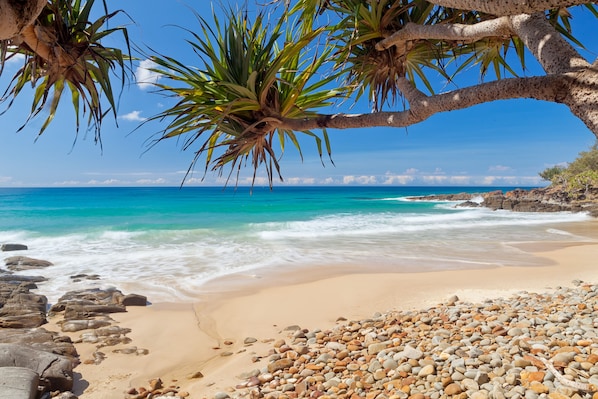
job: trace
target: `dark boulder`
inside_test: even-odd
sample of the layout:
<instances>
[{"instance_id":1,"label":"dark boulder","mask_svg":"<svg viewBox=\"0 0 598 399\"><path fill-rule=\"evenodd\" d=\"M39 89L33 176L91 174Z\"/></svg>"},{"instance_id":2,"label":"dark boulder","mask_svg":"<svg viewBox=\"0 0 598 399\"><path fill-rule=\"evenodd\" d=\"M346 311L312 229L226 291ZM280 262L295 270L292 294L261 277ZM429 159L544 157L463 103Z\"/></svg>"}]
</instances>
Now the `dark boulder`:
<instances>
[{"instance_id":1,"label":"dark boulder","mask_svg":"<svg viewBox=\"0 0 598 399\"><path fill-rule=\"evenodd\" d=\"M46 296L31 293L27 285L14 283L0 282L0 327L5 328L28 328L41 326L47 322L46 318L47 300Z\"/></svg>"},{"instance_id":2,"label":"dark boulder","mask_svg":"<svg viewBox=\"0 0 598 399\"><path fill-rule=\"evenodd\" d=\"M3 244L0 246L0 250L3 251L13 251L26 250L29 248L25 245L21 244Z\"/></svg>"}]
</instances>

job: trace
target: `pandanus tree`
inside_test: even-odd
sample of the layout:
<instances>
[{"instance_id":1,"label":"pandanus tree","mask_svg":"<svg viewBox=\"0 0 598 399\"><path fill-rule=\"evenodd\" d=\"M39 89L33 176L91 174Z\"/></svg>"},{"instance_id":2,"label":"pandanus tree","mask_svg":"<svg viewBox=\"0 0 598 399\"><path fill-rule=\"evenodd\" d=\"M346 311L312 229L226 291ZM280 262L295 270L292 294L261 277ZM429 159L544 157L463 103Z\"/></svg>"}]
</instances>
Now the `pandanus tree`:
<instances>
[{"instance_id":1,"label":"pandanus tree","mask_svg":"<svg viewBox=\"0 0 598 399\"><path fill-rule=\"evenodd\" d=\"M124 86L127 74L127 63L130 51L127 30L123 27L107 28L107 22L121 11L109 12L105 3L100 17L92 21L91 13L95 0L83 2L77 0L23 1L0 0L0 59L3 67L6 60L20 55L23 60L22 65L14 75L4 92L0 92L0 102L7 104L4 112L10 109L15 99L29 92L23 89L31 85L33 89L31 111L23 126L34 117L47 110L39 134L43 133L54 118L66 88L70 95L70 99L76 115L76 130L78 133L81 117L87 116L87 126L95 131L95 140L100 141L101 122L109 110L116 118L116 105L112 82L116 76ZM124 49L102 46L102 39L117 34L122 34Z\"/></svg>"},{"instance_id":2,"label":"pandanus tree","mask_svg":"<svg viewBox=\"0 0 598 399\"><path fill-rule=\"evenodd\" d=\"M163 76L156 84L157 91L173 99L168 108L148 121L162 121L166 125L154 142L183 137L184 148L195 152L191 168L203 157L206 169L235 172L248 163L255 170L265 166L270 183L280 172L280 158L288 144L302 152L298 132L313 139L321 156L331 150L326 129L368 128L377 126L404 127L419 123L433 115L495 101L525 98L563 104L598 137L598 59L584 48L584 40L595 44L596 37L578 37L572 12L581 10L598 20L595 2L576 0L272 0L247 13L230 6L221 20L198 16L197 26L188 28L188 46L196 56L196 63L183 62L174 55L148 50L154 72ZM110 110L116 112L109 71L125 69L126 51L101 46L100 39L118 32L124 35L128 47L127 31L123 27L105 29L105 22L116 14L106 11L96 22L89 21L91 0L84 4L77 0L0 0L0 32L2 59L22 53L27 61L14 77L2 100L15 99L29 80L35 85L31 114L36 116L49 101L50 112L40 134L52 119L65 85L70 89L76 114L89 112L88 125L95 126L97 137L105 113L99 96L104 95ZM336 112L358 101L370 102L372 111L360 114ZM458 79L473 72L482 77L473 84ZM530 57L539 65L541 73L527 73ZM438 80L447 83L439 89ZM124 82L124 71L119 77Z\"/></svg>"},{"instance_id":3,"label":"pandanus tree","mask_svg":"<svg viewBox=\"0 0 598 399\"><path fill-rule=\"evenodd\" d=\"M598 19L595 4L573 0L530 0L526 1L470 0L278 0L266 6L274 23L268 23L262 13L251 21L246 13L229 12L225 22L200 20L200 29L191 30L190 46L198 56L197 66L183 65L174 58L158 54L151 57L156 64L154 71L166 78L157 85L162 93L176 98L176 105L153 118L171 121L157 141L185 135L186 148L195 148L195 161L204 153L205 165L221 171L226 165L236 169L247 162L255 169L264 164L271 182L287 141L300 148L294 132L303 132L314 138L322 155L322 140L329 147L326 129L366 128L375 126L404 127L424 121L433 114L461 109L492 101L525 98L564 104L598 137L598 60L586 59L580 54L583 44L574 34L570 7L580 7ZM433 81L454 82L461 74L470 73L474 68L482 78L475 84L436 94ZM346 107L362 97L372 105L372 112L357 114L317 112L332 105ZM536 59L544 73L526 76L526 61L530 56ZM283 8L273 11L275 3Z\"/></svg>"}]
</instances>

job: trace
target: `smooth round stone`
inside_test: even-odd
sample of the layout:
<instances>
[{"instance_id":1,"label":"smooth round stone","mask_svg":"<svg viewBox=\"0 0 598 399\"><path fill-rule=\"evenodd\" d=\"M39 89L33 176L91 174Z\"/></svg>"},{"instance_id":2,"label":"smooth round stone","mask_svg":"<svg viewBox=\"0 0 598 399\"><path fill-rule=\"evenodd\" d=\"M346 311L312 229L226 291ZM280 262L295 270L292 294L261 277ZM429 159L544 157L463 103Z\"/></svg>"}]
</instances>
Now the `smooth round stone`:
<instances>
[{"instance_id":1,"label":"smooth round stone","mask_svg":"<svg viewBox=\"0 0 598 399\"><path fill-rule=\"evenodd\" d=\"M381 380L387 377L386 372L382 369L378 369L380 370L375 371L373 375L374 379L377 381Z\"/></svg>"},{"instance_id":2,"label":"smooth round stone","mask_svg":"<svg viewBox=\"0 0 598 399\"><path fill-rule=\"evenodd\" d=\"M348 365L347 363L346 369L350 371L356 371L360 369L360 365L356 363L349 363Z\"/></svg>"},{"instance_id":3,"label":"smooth round stone","mask_svg":"<svg viewBox=\"0 0 598 399\"><path fill-rule=\"evenodd\" d=\"M467 391L471 390L472 391L478 391L479 389L479 384L472 379L465 378L465 379L461 381L461 386Z\"/></svg>"},{"instance_id":4,"label":"smooth round stone","mask_svg":"<svg viewBox=\"0 0 598 399\"><path fill-rule=\"evenodd\" d=\"M413 359L417 360L421 359L424 355L422 351L420 350L407 345L403 351L399 354L408 359Z\"/></svg>"},{"instance_id":5,"label":"smooth round stone","mask_svg":"<svg viewBox=\"0 0 598 399\"><path fill-rule=\"evenodd\" d=\"M470 394L469 397L471 399L487 399L489 398L489 394L487 391L483 390L479 390Z\"/></svg>"},{"instance_id":6,"label":"smooth round stone","mask_svg":"<svg viewBox=\"0 0 598 399\"><path fill-rule=\"evenodd\" d=\"M450 396L459 394L463 392L463 391L461 387L458 383L450 383L444 390L445 394Z\"/></svg>"},{"instance_id":7,"label":"smooth round stone","mask_svg":"<svg viewBox=\"0 0 598 399\"><path fill-rule=\"evenodd\" d=\"M436 371L434 365L428 364L421 369L418 374L419 377L425 377L429 375L435 374Z\"/></svg>"},{"instance_id":8,"label":"smooth round stone","mask_svg":"<svg viewBox=\"0 0 598 399\"><path fill-rule=\"evenodd\" d=\"M393 370L397 368L398 366L398 362L391 358L384 360L384 361L382 365L384 369Z\"/></svg>"},{"instance_id":9,"label":"smooth round stone","mask_svg":"<svg viewBox=\"0 0 598 399\"><path fill-rule=\"evenodd\" d=\"M372 373L380 369L382 369L382 365L379 361L375 360L373 361L372 361L368 367L368 371L371 373Z\"/></svg>"}]
</instances>

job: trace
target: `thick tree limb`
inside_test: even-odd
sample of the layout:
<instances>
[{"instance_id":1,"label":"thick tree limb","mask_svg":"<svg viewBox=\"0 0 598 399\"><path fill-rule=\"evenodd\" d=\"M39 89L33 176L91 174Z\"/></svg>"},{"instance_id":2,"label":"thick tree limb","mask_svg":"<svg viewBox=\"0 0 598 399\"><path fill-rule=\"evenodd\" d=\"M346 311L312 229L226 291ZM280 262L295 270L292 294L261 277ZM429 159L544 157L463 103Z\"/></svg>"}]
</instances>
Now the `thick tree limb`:
<instances>
[{"instance_id":1,"label":"thick tree limb","mask_svg":"<svg viewBox=\"0 0 598 399\"><path fill-rule=\"evenodd\" d=\"M546 73L560 74L577 71L590 65L575 49L571 44L562 37L546 19L543 13L537 13L532 15L524 14L498 18L471 25L455 24L423 25L409 23L402 29L376 44L376 49L381 51L396 45L400 54L407 53L409 41L421 39L433 39L447 41L455 41L465 43L471 43L489 37L501 37L518 36L543 67Z\"/></svg>"},{"instance_id":2,"label":"thick tree limb","mask_svg":"<svg viewBox=\"0 0 598 399\"><path fill-rule=\"evenodd\" d=\"M0 40L5 40L10 39L18 35L23 29L25 27L32 24L41 12L43 8L47 3L47 0L24 0L18 1L4 0L0 0Z\"/></svg>"},{"instance_id":3,"label":"thick tree limb","mask_svg":"<svg viewBox=\"0 0 598 399\"><path fill-rule=\"evenodd\" d=\"M436 5L464 10L474 10L493 15L500 16L510 16L520 14L531 14L551 9L573 6L588 3L588 0L427 0L431 3Z\"/></svg>"},{"instance_id":4,"label":"thick tree limb","mask_svg":"<svg viewBox=\"0 0 598 399\"><path fill-rule=\"evenodd\" d=\"M513 33L508 17L502 17L491 20L481 22L472 25L456 24L422 25L412 23L408 23L400 30L376 44L376 49L380 51L397 45L400 52L408 41L422 39L433 39L449 41L458 41L466 43L471 43L489 37L510 37Z\"/></svg>"},{"instance_id":5,"label":"thick tree limb","mask_svg":"<svg viewBox=\"0 0 598 399\"><path fill-rule=\"evenodd\" d=\"M479 104L508 99L527 98L561 103L568 95L567 83L563 76L550 76L505 79L456 90L446 93L427 97L418 91L409 91L405 93L411 107L405 111L395 112L380 112L367 114L347 115L349 114L319 115L310 118L296 119L278 117L279 123L277 127L298 131L325 128L331 128L344 129L383 126L394 127L405 127L420 122L437 113L457 110L467 108Z\"/></svg>"},{"instance_id":6,"label":"thick tree limb","mask_svg":"<svg viewBox=\"0 0 598 399\"><path fill-rule=\"evenodd\" d=\"M575 71L583 68L587 68L589 64L553 27L546 19L543 13L537 13L532 15L523 14L514 16L510 18L512 24L513 30L535 57L539 61L546 73L563 73Z\"/></svg>"}]
</instances>

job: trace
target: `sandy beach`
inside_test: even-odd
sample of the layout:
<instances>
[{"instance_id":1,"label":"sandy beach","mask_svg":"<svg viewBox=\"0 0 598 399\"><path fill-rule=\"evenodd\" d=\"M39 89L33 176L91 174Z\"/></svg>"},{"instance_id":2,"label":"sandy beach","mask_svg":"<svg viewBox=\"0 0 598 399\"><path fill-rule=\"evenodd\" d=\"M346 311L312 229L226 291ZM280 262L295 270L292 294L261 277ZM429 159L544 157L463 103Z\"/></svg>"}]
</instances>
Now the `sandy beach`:
<instances>
[{"instance_id":1,"label":"sandy beach","mask_svg":"<svg viewBox=\"0 0 598 399\"><path fill-rule=\"evenodd\" d=\"M145 357L112 352L119 347L102 348L107 357L100 365L81 363L75 370L77 379L74 391L82 399L102 399L125 397L124 392L133 387L147 386L150 379L160 377L165 384L178 387L179 392L188 392L190 398L212 398L216 392L223 392L239 383L238 375L253 369L265 367L263 361L255 363L255 359L268 355L273 342L288 335L286 328L295 325L309 329L330 329L340 318L355 320L370 317L377 312L411 309L421 309L444 302L455 294L462 301L475 302L490 298L504 297L520 291L542 292L558 286L570 286L573 280L598 282L597 254L598 244L587 242L564 245L551 243L521 245L519 249L533 253L543 266L529 267L497 267L481 270L465 270L416 273L341 273L342 269L316 270L312 273L293 272L271 278L253 279L244 275L213 282L195 304L153 304L145 308L129 308L127 313L113 315L120 326L130 328L131 345L149 350ZM82 362L89 358L96 347L77 343ZM595 234L596 221L576 225L578 229ZM246 338L254 338L256 342L246 346ZM230 286L230 290L216 290L223 286Z\"/></svg>"}]
</instances>

